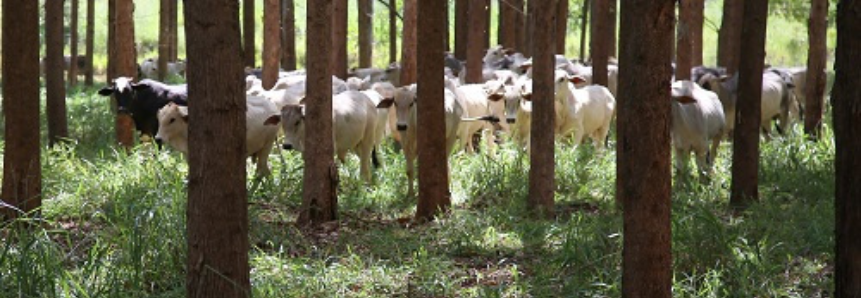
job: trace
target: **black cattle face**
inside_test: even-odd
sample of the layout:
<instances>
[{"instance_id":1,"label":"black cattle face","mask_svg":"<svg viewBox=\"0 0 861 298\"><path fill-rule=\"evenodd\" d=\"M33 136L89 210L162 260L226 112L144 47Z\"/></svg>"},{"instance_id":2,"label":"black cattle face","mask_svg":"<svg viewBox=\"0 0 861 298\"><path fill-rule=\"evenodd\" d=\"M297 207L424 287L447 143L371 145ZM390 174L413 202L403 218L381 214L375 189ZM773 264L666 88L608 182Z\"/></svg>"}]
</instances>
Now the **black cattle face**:
<instances>
[{"instance_id":1,"label":"black cattle face","mask_svg":"<svg viewBox=\"0 0 861 298\"><path fill-rule=\"evenodd\" d=\"M130 106L134 100L135 95L134 92L134 86L136 85L131 78L125 77L120 77L113 80L110 86L105 87L98 91L99 94L103 96L108 96L115 95L117 102L119 113L130 113Z\"/></svg>"}]
</instances>

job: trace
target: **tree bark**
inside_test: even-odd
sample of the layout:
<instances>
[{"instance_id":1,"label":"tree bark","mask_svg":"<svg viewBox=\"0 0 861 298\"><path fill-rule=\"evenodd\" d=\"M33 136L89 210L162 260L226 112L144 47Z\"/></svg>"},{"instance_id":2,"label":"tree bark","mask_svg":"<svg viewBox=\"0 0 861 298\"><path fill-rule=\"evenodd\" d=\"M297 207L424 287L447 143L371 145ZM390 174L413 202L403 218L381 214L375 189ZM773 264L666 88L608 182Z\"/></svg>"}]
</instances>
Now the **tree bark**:
<instances>
[{"instance_id":1,"label":"tree bark","mask_svg":"<svg viewBox=\"0 0 861 298\"><path fill-rule=\"evenodd\" d=\"M607 66L610 54L609 43L611 35L609 25L609 5L612 0L594 0L592 10L592 29L590 43L590 49L593 68L593 84L605 86L608 86L608 71Z\"/></svg>"},{"instance_id":2,"label":"tree bark","mask_svg":"<svg viewBox=\"0 0 861 298\"><path fill-rule=\"evenodd\" d=\"M501 45L502 45L506 48L517 48L517 28L516 20L518 12L514 6L511 0L500 0L498 1L500 9L501 21L499 24L500 30L499 40Z\"/></svg>"},{"instance_id":3,"label":"tree bark","mask_svg":"<svg viewBox=\"0 0 861 298\"><path fill-rule=\"evenodd\" d=\"M617 44L616 40L617 36L617 0L610 0L608 8L607 26L608 40L607 52L609 57L617 57Z\"/></svg>"},{"instance_id":4,"label":"tree bark","mask_svg":"<svg viewBox=\"0 0 861 298\"><path fill-rule=\"evenodd\" d=\"M280 0L264 0L264 16L263 67L263 71L262 86L267 90L271 89L275 84L278 79L279 74L280 50L281 41L280 36Z\"/></svg>"},{"instance_id":5,"label":"tree bark","mask_svg":"<svg viewBox=\"0 0 861 298\"><path fill-rule=\"evenodd\" d=\"M514 48L518 51L522 52L525 47L526 23L524 4L524 0L509 0L509 4L513 5L514 15L513 28L514 26L514 44L515 42Z\"/></svg>"},{"instance_id":6,"label":"tree bark","mask_svg":"<svg viewBox=\"0 0 861 298\"><path fill-rule=\"evenodd\" d=\"M68 128L67 124L65 94L66 92L63 74L64 66L64 59L63 55L64 45L63 21L64 9L64 1L59 0L45 2L45 13L46 65L45 69L46 101L48 128L48 134L49 144L52 146L64 138L68 137Z\"/></svg>"},{"instance_id":7,"label":"tree bark","mask_svg":"<svg viewBox=\"0 0 861 298\"><path fill-rule=\"evenodd\" d=\"M624 218L623 229L622 297L672 297L671 206L671 186L670 139L671 103L669 86L672 72L669 51L673 43L674 0L626 0L621 3L620 62L619 85L618 107L617 186L616 192L623 205Z\"/></svg>"},{"instance_id":8,"label":"tree bark","mask_svg":"<svg viewBox=\"0 0 861 298\"><path fill-rule=\"evenodd\" d=\"M451 205L450 198L447 155L445 137L445 124L444 91L443 77L439 75L443 70L443 65L438 58L443 56L444 39L444 23L445 11L447 6L445 1L418 1L419 23L419 33L426 42L418 50L419 79L422 83L418 85L418 98L422 99L417 107L418 126L428 129L417 136L418 158L419 200L416 213L416 219L431 219L439 212L445 212Z\"/></svg>"},{"instance_id":9,"label":"tree bark","mask_svg":"<svg viewBox=\"0 0 861 298\"><path fill-rule=\"evenodd\" d=\"M483 49L488 49L491 44L491 9L491 0L483 0L484 4L484 12L483 10L484 17L484 35L482 39L483 43Z\"/></svg>"},{"instance_id":10,"label":"tree bark","mask_svg":"<svg viewBox=\"0 0 861 298\"><path fill-rule=\"evenodd\" d=\"M804 129L805 133L815 139L820 135L823 110L823 104L826 81L825 73L827 49L826 44L827 17L828 5L828 0L816 0L811 3L810 15L808 22L809 49L807 65L807 72L805 90L806 103L805 108Z\"/></svg>"},{"instance_id":11,"label":"tree bark","mask_svg":"<svg viewBox=\"0 0 861 298\"><path fill-rule=\"evenodd\" d=\"M398 33L397 24L397 13L396 0L390 0L389 3L389 56L389 62L393 63L397 62L397 31Z\"/></svg>"},{"instance_id":12,"label":"tree bark","mask_svg":"<svg viewBox=\"0 0 861 298\"><path fill-rule=\"evenodd\" d=\"M550 218L554 216L555 169L554 132L551 128L555 127L554 94L555 44L554 40L556 36L554 30L557 14L554 10L557 0L530 0L531 7L530 18L533 23L533 28L547 28L547 30L535 30L532 46L532 51L535 55L533 65L533 114L531 128L530 147L529 195L527 201L527 208L538 216Z\"/></svg>"},{"instance_id":13,"label":"tree bark","mask_svg":"<svg viewBox=\"0 0 861 298\"><path fill-rule=\"evenodd\" d=\"M727 73L731 75L735 73L739 66L740 48L740 43L742 36L742 20L745 8L743 0L725 0L723 10L722 20L718 38L718 50L717 65L727 68Z\"/></svg>"},{"instance_id":14,"label":"tree bark","mask_svg":"<svg viewBox=\"0 0 861 298\"><path fill-rule=\"evenodd\" d=\"M342 79L346 79L348 66L347 57L348 7L348 0L334 0L332 18L332 40L333 38L332 47L332 74Z\"/></svg>"},{"instance_id":15,"label":"tree bark","mask_svg":"<svg viewBox=\"0 0 861 298\"><path fill-rule=\"evenodd\" d=\"M691 68L693 65L693 29L691 25L693 21L694 9L694 4L695 0L683 0L679 2L679 13L677 31L678 36L676 50L676 64L675 75L677 80L689 80L691 76Z\"/></svg>"},{"instance_id":16,"label":"tree bark","mask_svg":"<svg viewBox=\"0 0 861 298\"><path fill-rule=\"evenodd\" d=\"M169 28L170 26L169 41L170 46L169 55L170 61L178 61L178 7L178 0L168 0L170 9L169 14L170 21Z\"/></svg>"},{"instance_id":17,"label":"tree bark","mask_svg":"<svg viewBox=\"0 0 861 298\"><path fill-rule=\"evenodd\" d=\"M79 38L78 34L79 2L78 0L71 0L69 29L70 33L70 62L68 70L67 81L68 85L72 86L77 84L77 77L79 70L77 66L78 62L77 60L78 56L78 42Z\"/></svg>"},{"instance_id":18,"label":"tree bark","mask_svg":"<svg viewBox=\"0 0 861 298\"><path fill-rule=\"evenodd\" d=\"M242 0L243 4L242 14L243 12L243 21L242 30L244 63L246 67L255 67L256 60L255 49L255 9L254 0Z\"/></svg>"},{"instance_id":19,"label":"tree bark","mask_svg":"<svg viewBox=\"0 0 861 298\"><path fill-rule=\"evenodd\" d=\"M134 16L133 18L134 7L133 0L116 0L116 40L116 75L125 77L136 78L137 74L136 58L134 36ZM116 117L116 131L118 142L128 150L133 146L133 122L129 114L123 113L118 113Z\"/></svg>"},{"instance_id":20,"label":"tree bark","mask_svg":"<svg viewBox=\"0 0 861 298\"><path fill-rule=\"evenodd\" d=\"M297 70L296 51L295 24L295 9L294 0L282 0L282 53L281 60L282 68L289 71Z\"/></svg>"},{"instance_id":21,"label":"tree bark","mask_svg":"<svg viewBox=\"0 0 861 298\"><path fill-rule=\"evenodd\" d=\"M417 4L418 0L404 0L404 15L402 45L401 73L400 84L404 86L416 83L417 73L417 59L416 55L417 43Z\"/></svg>"},{"instance_id":22,"label":"tree bark","mask_svg":"<svg viewBox=\"0 0 861 298\"><path fill-rule=\"evenodd\" d=\"M306 53L308 77L307 82L307 102L305 119L306 127L313 127L317 133L305 134L305 150L303 156L305 167L303 179L303 206L298 222L302 224L317 224L337 219L337 188L338 174L334 161L334 147L332 135L332 124L331 57L330 51L332 46L332 14L333 2L326 0L312 0L307 7L307 36Z\"/></svg>"},{"instance_id":23,"label":"tree bark","mask_svg":"<svg viewBox=\"0 0 861 298\"><path fill-rule=\"evenodd\" d=\"M186 297L250 297L250 268L248 259L249 243L249 227L247 205L245 146L246 107L243 81L235 80L243 74L243 64L241 60L241 42L239 18L239 2L234 0L185 0L186 39L188 52L189 110L188 121L194 125L189 131L189 172L187 218L187 238L188 248L186 290Z\"/></svg>"},{"instance_id":24,"label":"tree bark","mask_svg":"<svg viewBox=\"0 0 861 298\"><path fill-rule=\"evenodd\" d=\"M583 6L581 12L581 29L579 58L580 62L585 61L586 57L585 52L586 54L586 42L588 33L586 28L592 28L588 26L589 24L590 4L593 0L583 0Z\"/></svg>"},{"instance_id":25,"label":"tree bark","mask_svg":"<svg viewBox=\"0 0 861 298\"><path fill-rule=\"evenodd\" d=\"M531 57L535 54L532 51L534 47L535 23L534 19L537 6L536 7L535 3L542 0L526 0L527 13L525 17L524 42L523 52L524 56ZM550 26L555 26L555 22L550 24Z\"/></svg>"},{"instance_id":26,"label":"tree bark","mask_svg":"<svg viewBox=\"0 0 861 298\"><path fill-rule=\"evenodd\" d=\"M466 82L469 84L477 84L483 82L482 70L483 66L483 57L486 48L472 45L475 43L480 45L481 43L472 41L479 41L483 40L486 29L482 26L486 23L483 18L488 15L484 13L484 9L485 0L470 0L469 14L471 21L471 25L469 26L468 37L467 60L466 66L467 72Z\"/></svg>"},{"instance_id":27,"label":"tree bark","mask_svg":"<svg viewBox=\"0 0 861 298\"><path fill-rule=\"evenodd\" d=\"M470 0L455 0L455 56L457 59L464 60L467 58L467 52L468 46L470 21L469 18Z\"/></svg>"},{"instance_id":28,"label":"tree bark","mask_svg":"<svg viewBox=\"0 0 861 298\"><path fill-rule=\"evenodd\" d=\"M761 111L762 75L764 63L766 28L768 12L768 1L745 1L744 14L742 25L742 37L739 49L741 53L745 53L738 62L739 71L737 108L734 132L732 168L732 179L730 205L740 210L746 207L752 202L758 200L759 139Z\"/></svg>"},{"instance_id":29,"label":"tree bark","mask_svg":"<svg viewBox=\"0 0 861 298\"><path fill-rule=\"evenodd\" d=\"M4 129L2 201L26 213L38 210L41 205L40 123L39 110L39 68L33 65L39 65L39 8L38 1L2 1L2 66L1 68L3 81L2 98ZM24 214L7 207L0 207L0 218L13 219Z\"/></svg>"},{"instance_id":30,"label":"tree bark","mask_svg":"<svg viewBox=\"0 0 861 298\"><path fill-rule=\"evenodd\" d=\"M163 82L167 76L168 61L170 57L170 0L160 0L159 32L158 53L158 79Z\"/></svg>"},{"instance_id":31,"label":"tree bark","mask_svg":"<svg viewBox=\"0 0 861 298\"><path fill-rule=\"evenodd\" d=\"M842 0L838 3L836 20L837 34L836 58L834 63L835 77L832 95L836 152L835 167L836 246L834 263L835 269L834 277L835 289L834 297L839 298L861 297L861 238L857 237L861 224L861 183L858 183L858 178L861 174L861 160L857 157L861 149L861 119L861 84L861 68L857 67L861 61L861 34L861 0Z\"/></svg>"},{"instance_id":32,"label":"tree bark","mask_svg":"<svg viewBox=\"0 0 861 298\"><path fill-rule=\"evenodd\" d=\"M113 79L117 78L116 71L116 66L117 62L116 57L117 52L116 41L116 25L117 21L116 14L116 4L117 0L108 0L108 37L107 46L108 56L107 71L106 84L110 85Z\"/></svg>"},{"instance_id":33,"label":"tree bark","mask_svg":"<svg viewBox=\"0 0 861 298\"><path fill-rule=\"evenodd\" d=\"M704 0L690 0L691 4L691 21L689 27L691 32L692 46L692 65L695 66L703 65L703 34L704 12Z\"/></svg>"},{"instance_id":34,"label":"tree bark","mask_svg":"<svg viewBox=\"0 0 861 298\"><path fill-rule=\"evenodd\" d=\"M87 0L86 30L85 43L86 44L85 55L87 58L86 62L85 81L85 86L92 86L93 84L94 68L93 70L94 47L94 10L95 12L94 4L95 0Z\"/></svg>"},{"instance_id":35,"label":"tree bark","mask_svg":"<svg viewBox=\"0 0 861 298\"><path fill-rule=\"evenodd\" d=\"M359 34L358 38L359 44L359 68L367 68L372 66L373 42L373 16L374 12L373 8L374 0L358 0L358 11Z\"/></svg>"},{"instance_id":36,"label":"tree bark","mask_svg":"<svg viewBox=\"0 0 861 298\"><path fill-rule=\"evenodd\" d=\"M566 47L566 41L568 20L569 10L569 0L558 0L557 7L556 32L556 38L555 43L556 45L555 54L565 55Z\"/></svg>"}]
</instances>

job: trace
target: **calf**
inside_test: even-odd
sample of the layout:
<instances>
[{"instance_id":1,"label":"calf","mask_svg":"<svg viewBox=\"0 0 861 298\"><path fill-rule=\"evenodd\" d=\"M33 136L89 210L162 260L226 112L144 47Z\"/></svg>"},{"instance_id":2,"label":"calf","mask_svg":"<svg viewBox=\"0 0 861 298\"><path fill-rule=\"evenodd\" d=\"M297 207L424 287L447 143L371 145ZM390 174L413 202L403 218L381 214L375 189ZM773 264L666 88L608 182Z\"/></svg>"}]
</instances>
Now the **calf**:
<instances>
[{"instance_id":1,"label":"calf","mask_svg":"<svg viewBox=\"0 0 861 298\"><path fill-rule=\"evenodd\" d=\"M264 97L256 96L246 96L247 109L246 114L246 155L256 162L256 174L260 177L269 175L268 158L278 133L279 113L274 104ZM188 107L180 106L170 102L158 112L159 127L158 134L154 137L158 143L165 143L186 155L188 154Z\"/></svg>"},{"instance_id":2,"label":"calf","mask_svg":"<svg viewBox=\"0 0 861 298\"><path fill-rule=\"evenodd\" d=\"M341 163L345 162L347 152L352 151L360 157L360 174L365 183L372 183L370 164L376 139L376 123L377 115L376 108L370 98L358 91L348 91L335 95L332 99L333 127L335 153ZM304 150L304 142L306 133L316 133L313 127L306 129L304 119L304 100L297 105L287 105L282 108L281 117L282 126L285 136L284 149L302 151Z\"/></svg>"},{"instance_id":3,"label":"calf","mask_svg":"<svg viewBox=\"0 0 861 298\"><path fill-rule=\"evenodd\" d=\"M159 124L157 117L158 111L167 104L172 102L183 106L187 105L187 85L169 85L149 79L145 79L137 83L133 82L131 78L125 77L120 77L113 80L110 86L105 87L98 91L99 95L106 96L115 95L117 102L118 113L122 113L129 114L134 121L136 129L140 132L141 136L146 136L150 137L154 135L158 132Z\"/></svg>"},{"instance_id":4,"label":"calf","mask_svg":"<svg viewBox=\"0 0 861 298\"><path fill-rule=\"evenodd\" d=\"M563 72L557 71L555 85L555 100L562 106L562 111L557 112L557 120L562 120L556 124L557 136L564 136L573 135L573 145L580 144L584 136L590 136L598 149L603 147L615 110L615 99L607 88L599 85L592 85L577 89L574 84L582 82L582 78L570 76Z\"/></svg>"},{"instance_id":5,"label":"calf","mask_svg":"<svg viewBox=\"0 0 861 298\"><path fill-rule=\"evenodd\" d=\"M676 168L681 173L686 173L688 158L692 150L695 154L697 166L701 175L709 175L726 125L723 107L716 93L701 88L698 84L688 80L683 80L672 83L672 118L671 135L675 153ZM711 140L711 147L708 146Z\"/></svg>"}]
</instances>

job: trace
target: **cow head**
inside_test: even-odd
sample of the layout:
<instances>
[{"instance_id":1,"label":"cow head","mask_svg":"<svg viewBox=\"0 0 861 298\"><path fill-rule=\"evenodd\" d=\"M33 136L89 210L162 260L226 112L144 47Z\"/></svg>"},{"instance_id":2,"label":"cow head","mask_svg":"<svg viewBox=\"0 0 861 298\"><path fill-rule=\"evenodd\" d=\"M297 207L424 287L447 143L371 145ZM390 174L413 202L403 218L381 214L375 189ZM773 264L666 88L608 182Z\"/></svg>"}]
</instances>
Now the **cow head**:
<instances>
[{"instance_id":1,"label":"cow head","mask_svg":"<svg viewBox=\"0 0 861 298\"><path fill-rule=\"evenodd\" d=\"M296 150L300 152L304 150L305 129L304 125L305 109L305 104L288 104L281 109L281 123L285 138L283 146L284 150Z\"/></svg>"},{"instance_id":2,"label":"cow head","mask_svg":"<svg viewBox=\"0 0 861 298\"><path fill-rule=\"evenodd\" d=\"M672 82L671 89L671 96L672 100L681 104L690 104L698 102L694 97L694 92L696 85L692 81L684 80Z\"/></svg>"},{"instance_id":3,"label":"cow head","mask_svg":"<svg viewBox=\"0 0 861 298\"><path fill-rule=\"evenodd\" d=\"M180 106L172 102L170 102L158 111L159 128L154 140L159 144L166 143L178 151L188 153L188 108L185 106Z\"/></svg>"},{"instance_id":4,"label":"cow head","mask_svg":"<svg viewBox=\"0 0 861 298\"><path fill-rule=\"evenodd\" d=\"M414 112L414 106L417 100L414 88L407 86L396 88L392 97L385 97L377 106L377 108L389 108L393 106L395 107L397 121L396 124L397 131L406 131L411 116Z\"/></svg>"},{"instance_id":5,"label":"cow head","mask_svg":"<svg viewBox=\"0 0 861 298\"><path fill-rule=\"evenodd\" d=\"M118 109L118 113L130 113L129 108L134 100L135 94L134 94L137 84L132 81L132 78L126 77L119 77L111 81L112 84L99 90L97 94L104 96L109 96L114 95L117 101Z\"/></svg>"}]
</instances>

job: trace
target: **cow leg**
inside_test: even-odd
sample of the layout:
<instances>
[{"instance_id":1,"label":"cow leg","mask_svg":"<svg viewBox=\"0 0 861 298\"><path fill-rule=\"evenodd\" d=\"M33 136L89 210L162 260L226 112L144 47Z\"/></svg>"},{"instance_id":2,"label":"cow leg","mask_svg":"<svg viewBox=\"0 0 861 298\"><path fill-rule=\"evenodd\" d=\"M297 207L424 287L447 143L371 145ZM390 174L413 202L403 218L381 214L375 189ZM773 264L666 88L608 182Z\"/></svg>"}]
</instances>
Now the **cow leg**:
<instances>
[{"instance_id":1,"label":"cow leg","mask_svg":"<svg viewBox=\"0 0 861 298\"><path fill-rule=\"evenodd\" d=\"M376 169L380 168L380 162L378 156L378 151L376 146L374 146L374 147L371 154L373 167Z\"/></svg>"},{"instance_id":2,"label":"cow leg","mask_svg":"<svg viewBox=\"0 0 861 298\"><path fill-rule=\"evenodd\" d=\"M677 171L677 175L683 178L686 174L687 163L688 155L687 151L682 148L675 147L675 167Z\"/></svg>"}]
</instances>

